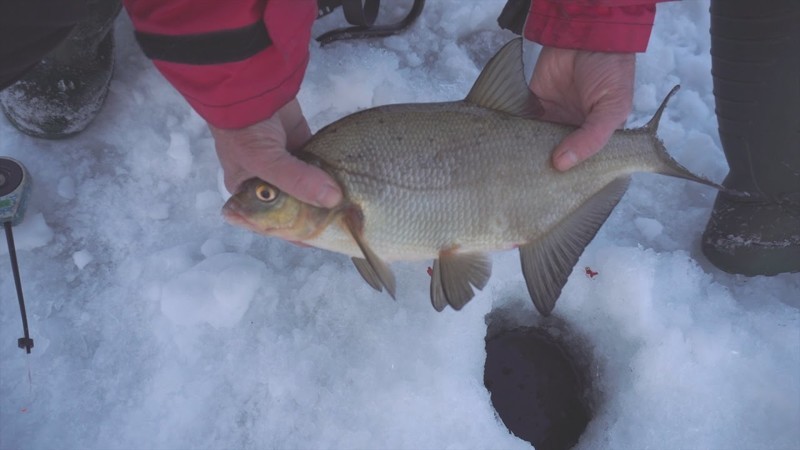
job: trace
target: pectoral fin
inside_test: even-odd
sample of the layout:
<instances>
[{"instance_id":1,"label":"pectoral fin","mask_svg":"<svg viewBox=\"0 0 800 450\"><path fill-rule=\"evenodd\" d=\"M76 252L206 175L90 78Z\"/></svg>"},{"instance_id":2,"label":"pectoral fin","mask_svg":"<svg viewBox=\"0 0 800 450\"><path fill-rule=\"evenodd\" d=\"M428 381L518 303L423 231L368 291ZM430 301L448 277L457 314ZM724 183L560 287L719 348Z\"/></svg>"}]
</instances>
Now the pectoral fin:
<instances>
[{"instance_id":1,"label":"pectoral fin","mask_svg":"<svg viewBox=\"0 0 800 450\"><path fill-rule=\"evenodd\" d=\"M607 185L542 238L536 241L520 247L522 269L529 293L538 311L545 316L551 313L560 294L581 254L603 224L626 191L630 180L628 176L616 179Z\"/></svg>"},{"instance_id":2,"label":"pectoral fin","mask_svg":"<svg viewBox=\"0 0 800 450\"><path fill-rule=\"evenodd\" d=\"M442 311L448 304L456 310L460 310L474 295L473 286L479 290L486 286L491 274L491 262L485 254L441 254L439 258L434 261L430 292L432 305L438 311Z\"/></svg>"},{"instance_id":3,"label":"pectoral fin","mask_svg":"<svg viewBox=\"0 0 800 450\"><path fill-rule=\"evenodd\" d=\"M378 275L367 260L362 258L353 257L351 259L362 278L374 289L380 292L383 292L383 285Z\"/></svg>"},{"instance_id":4,"label":"pectoral fin","mask_svg":"<svg viewBox=\"0 0 800 450\"><path fill-rule=\"evenodd\" d=\"M395 279L391 270L369 247L364 241L362 236L360 223L351 215L345 215L343 221L346 227L350 232L363 254L365 258L352 258L357 269L368 284L377 290L382 291L381 286L385 287L390 296L395 300L396 284Z\"/></svg>"}]
</instances>

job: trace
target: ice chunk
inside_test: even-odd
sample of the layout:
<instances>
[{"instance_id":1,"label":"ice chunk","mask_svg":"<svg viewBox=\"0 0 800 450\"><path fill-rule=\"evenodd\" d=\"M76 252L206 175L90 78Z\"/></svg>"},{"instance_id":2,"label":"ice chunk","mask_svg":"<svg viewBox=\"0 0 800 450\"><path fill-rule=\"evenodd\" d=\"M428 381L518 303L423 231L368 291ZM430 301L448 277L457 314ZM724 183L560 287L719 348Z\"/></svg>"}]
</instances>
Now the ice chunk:
<instances>
[{"instance_id":1,"label":"ice chunk","mask_svg":"<svg viewBox=\"0 0 800 450\"><path fill-rule=\"evenodd\" d=\"M223 243L216 239L208 239L201 247L201 252L204 256L209 257L225 252L225 247Z\"/></svg>"},{"instance_id":2,"label":"ice chunk","mask_svg":"<svg viewBox=\"0 0 800 450\"><path fill-rule=\"evenodd\" d=\"M94 259L92 254L85 250L81 250L76 252L72 254L73 261L80 271L81 270Z\"/></svg>"},{"instance_id":3,"label":"ice chunk","mask_svg":"<svg viewBox=\"0 0 800 450\"><path fill-rule=\"evenodd\" d=\"M174 175L180 179L183 179L187 177L191 169L193 158L190 148L189 141L186 135L180 133L172 132L170 135L170 142L167 153L176 163Z\"/></svg>"},{"instance_id":4,"label":"ice chunk","mask_svg":"<svg viewBox=\"0 0 800 450\"><path fill-rule=\"evenodd\" d=\"M165 283L161 291L161 310L172 322L182 325L195 325L206 322L216 328L225 328L234 326L240 321L259 289L266 276L266 268L263 262L245 255L230 253L222 253L210 257Z\"/></svg>"},{"instance_id":5,"label":"ice chunk","mask_svg":"<svg viewBox=\"0 0 800 450\"><path fill-rule=\"evenodd\" d=\"M222 207L223 203L222 199L219 193L215 191L211 190L206 190L196 194L195 199L195 208L201 211L218 210Z\"/></svg>"},{"instance_id":6,"label":"ice chunk","mask_svg":"<svg viewBox=\"0 0 800 450\"><path fill-rule=\"evenodd\" d=\"M57 188L57 193L62 197L69 200L73 199L76 195L76 191L75 182L72 177L67 176L60 179Z\"/></svg>"}]
</instances>

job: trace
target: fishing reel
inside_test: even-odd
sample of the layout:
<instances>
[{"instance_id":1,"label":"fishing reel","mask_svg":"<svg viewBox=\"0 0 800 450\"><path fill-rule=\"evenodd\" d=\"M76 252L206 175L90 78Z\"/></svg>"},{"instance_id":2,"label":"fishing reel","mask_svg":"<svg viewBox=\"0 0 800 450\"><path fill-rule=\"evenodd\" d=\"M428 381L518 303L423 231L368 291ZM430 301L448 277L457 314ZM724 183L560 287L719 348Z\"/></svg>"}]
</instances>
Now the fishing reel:
<instances>
[{"instance_id":1,"label":"fishing reel","mask_svg":"<svg viewBox=\"0 0 800 450\"><path fill-rule=\"evenodd\" d=\"M26 170L22 164L12 158L0 157L0 222L4 223L11 222L11 225L18 225L22 220L25 210L28 195L30 191L30 178Z\"/></svg>"},{"instance_id":2,"label":"fishing reel","mask_svg":"<svg viewBox=\"0 0 800 450\"><path fill-rule=\"evenodd\" d=\"M12 158L0 157L0 221L5 229L6 236L13 274L22 318L24 337L18 339L18 347L25 350L29 354L34 345L33 339L30 339L22 290L13 237L12 227L22 222L31 187L31 178L22 164Z\"/></svg>"}]
</instances>

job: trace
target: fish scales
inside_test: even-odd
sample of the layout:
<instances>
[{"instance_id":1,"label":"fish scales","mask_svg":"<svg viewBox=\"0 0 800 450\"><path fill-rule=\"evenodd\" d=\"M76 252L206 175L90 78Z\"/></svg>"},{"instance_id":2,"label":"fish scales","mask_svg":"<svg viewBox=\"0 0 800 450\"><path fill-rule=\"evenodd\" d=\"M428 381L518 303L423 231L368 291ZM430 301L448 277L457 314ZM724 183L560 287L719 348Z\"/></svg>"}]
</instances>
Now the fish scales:
<instances>
[{"instance_id":1,"label":"fish scales","mask_svg":"<svg viewBox=\"0 0 800 450\"><path fill-rule=\"evenodd\" d=\"M583 164L566 173L557 172L550 163L550 150L575 127L521 118L462 102L433 104L389 105L354 114L320 131L304 149L340 182L350 200L360 206L364 215L364 234L377 254L389 261L394 260L435 258L441 250L454 249L467 252L506 249L535 239L620 174L654 170L662 165L653 152L654 138L646 133L633 130L615 135L609 143L609 149L595 156L595 164ZM360 251L351 239L344 239L348 246L328 249L356 256Z\"/></svg>"}]
</instances>

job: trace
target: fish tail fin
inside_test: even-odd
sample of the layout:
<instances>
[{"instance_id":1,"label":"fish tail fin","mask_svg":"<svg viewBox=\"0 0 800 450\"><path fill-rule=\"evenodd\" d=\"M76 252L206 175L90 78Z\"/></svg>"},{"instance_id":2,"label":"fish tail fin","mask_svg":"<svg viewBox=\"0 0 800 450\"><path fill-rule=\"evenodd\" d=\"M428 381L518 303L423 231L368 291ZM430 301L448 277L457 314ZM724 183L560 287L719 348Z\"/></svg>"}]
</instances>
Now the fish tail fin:
<instances>
[{"instance_id":1,"label":"fish tail fin","mask_svg":"<svg viewBox=\"0 0 800 450\"><path fill-rule=\"evenodd\" d=\"M655 135L659 126L660 120L667 105L676 92L680 89L680 85L675 85L671 90L666 96L658 108L656 112L650 120L644 127L648 131Z\"/></svg>"},{"instance_id":2,"label":"fish tail fin","mask_svg":"<svg viewBox=\"0 0 800 450\"><path fill-rule=\"evenodd\" d=\"M661 118L666 107L669 101L680 88L680 85L675 85L667 95L651 119L643 128L647 133L651 135L655 142L655 148L660 167L656 172L661 174L688 180L703 184L717 189L724 190L725 188L703 177L696 175L675 160L667 151L663 143L656 135Z\"/></svg>"}]
</instances>

